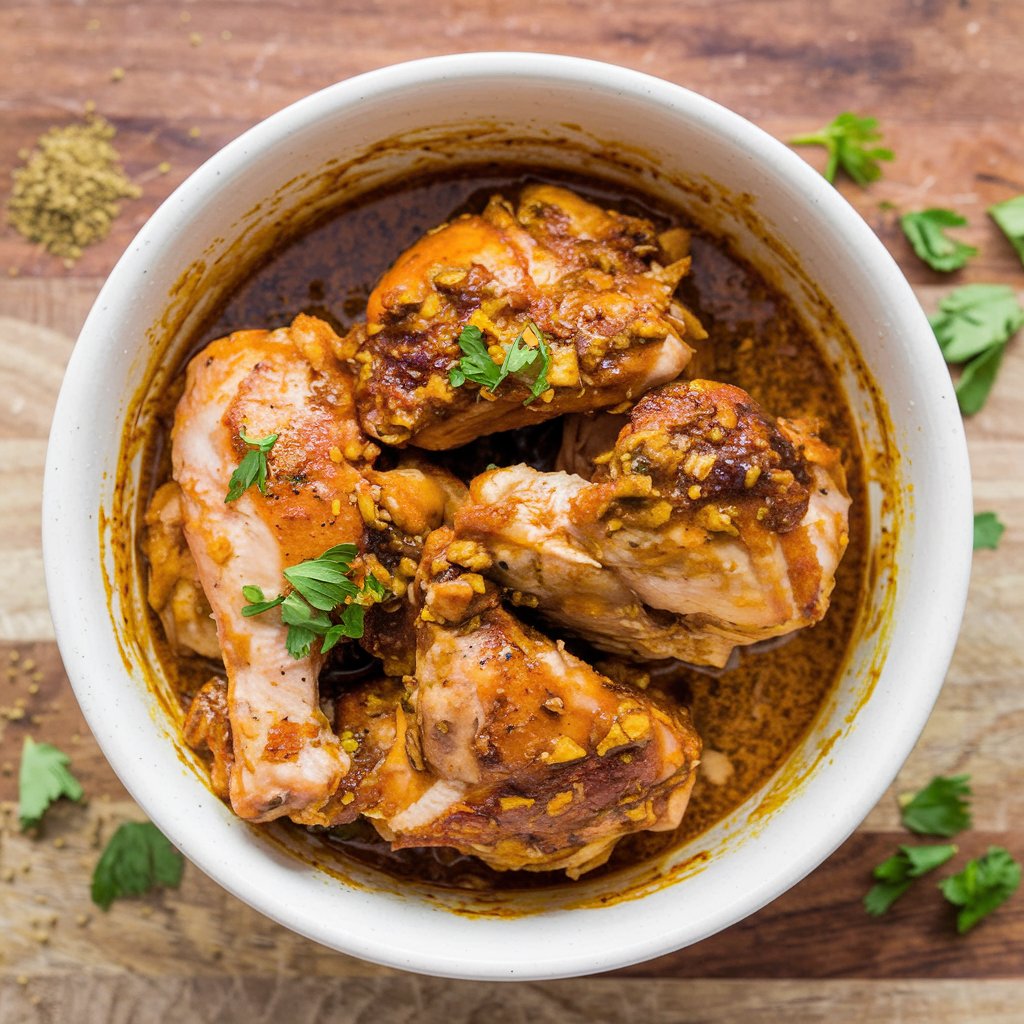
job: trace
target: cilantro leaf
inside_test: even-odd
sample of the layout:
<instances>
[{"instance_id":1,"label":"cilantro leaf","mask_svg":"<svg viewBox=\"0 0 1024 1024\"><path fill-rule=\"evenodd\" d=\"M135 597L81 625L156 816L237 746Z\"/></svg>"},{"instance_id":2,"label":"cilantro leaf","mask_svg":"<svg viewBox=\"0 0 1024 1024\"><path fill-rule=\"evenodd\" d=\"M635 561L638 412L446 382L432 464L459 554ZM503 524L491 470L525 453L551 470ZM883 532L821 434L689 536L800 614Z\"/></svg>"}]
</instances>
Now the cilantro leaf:
<instances>
[{"instance_id":1,"label":"cilantro leaf","mask_svg":"<svg viewBox=\"0 0 1024 1024\"><path fill-rule=\"evenodd\" d=\"M524 401L523 405L529 405L549 388L548 375L551 359L551 350L539 328L531 322L530 325L538 341L538 352L541 359L541 366L533 383L530 396Z\"/></svg>"},{"instance_id":2,"label":"cilantro leaf","mask_svg":"<svg viewBox=\"0 0 1024 1024\"><path fill-rule=\"evenodd\" d=\"M249 616L260 614L280 605L282 623L288 626L285 648L294 659L309 657L315 639L322 638L321 652L326 654L342 637L357 638L363 636L365 605L386 599L391 592L375 577L368 573L360 589L349 577L353 560L358 555L358 548L352 544L340 544L332 547L319 556L283 570L283 574L294 590L267 602L261 588L251 585L242 588L243 596L252 603L242 608L242 615ZM341 622L336 625L328 614L341 608Z\"/></svg>"},{"instance_id":3,"label":"cilantro leaf","mask_svg":"<svg viewBox=\"0 0 1024 1024\"><path fill-rule=\"evenodd\" d=\"M994 205L987 210L989 214L1014 247L1020 259L1024 264L1024 195L1019 195L1001 203Z\"/></svg>"},{"instance_id":4,"label":"cilantro leaf","mask_svg":"<svg viewBox=\"0 0 1024 1024\"><path fill-rule=\"evenodd\" d=\"M890 908L909 888L913 880L949 861L958 850L955 845L914 846L900 845L898 853L880 864L872 871L876 883L864 897L865 910L873 916L879 916L887 912Z\"/></svg>"},{"instance_id":5,"label":"cilantro leaf","mask_svg":"<svg viewBox=\"0 0 1024 1024\"><path fill-rule=\"evenodd\" d=\"M987 549L996 549L1005 529L1004 525L993 512L983 512L974 514L974 535L973 546L974 550Z\"/></svg>"},{"instance_id":6,"label":"cilantro leaf","mask_svg":"<svg viewBox=\"0 0 1024 1024\"><path fill-rule=\"evenodd\" d=\"M467 380L473 381L493 392L510 375L519 374L536 364L538 369L531 386L531 393L524 401L523 405L529 405L549 387L548 380L551 352L542 331L530 320L526 327L508 349L500 366L496 365L491 358L484 343L482 331L472 325L463 328L458 340L464 354L457 365L449 371L449 379L452 387L459 387ZM532 331L538 342L536 349L525 341L526 330Z\"/></svg>"},{"instance_id":7,"label":"cilantro leaf","mask_svg":"<svg viewBox=\"0 0 1024 1024\"><path fill-rule=\"evenodd\" d=\"M935 776L928 785L908 799L901 798L901 818L903 825L911 831L922 835L950 837L970 827L972 818L969 809L971 790L968 784L969 776L965 774L948 778Z\"/></svg>"},{"instance_id":8,"label":"cilantro leaf","mask_svg":"<svg viewBox=\"0 0 1024 1024\"><path fill-rule=\"evenodd\" d=\"M977 255L978 250L974 247L947 236L944 229L950 227L959 227L967 224L967 219L951 210L940 208L931 208L916 212L907 213L900 218L901 227L918 257L934 270L942 272L949 272L962 268L968 260Z\"/></svg>"},{"instance_id":9,"label":"cilantro leaf","mask_svg":"<svg viewBox=\"0 0 1024 1024\"><path fill-rule=\"evenodd\" d=\"M1010 286L993 284L970 284L954 290L941 300L938 312L929 318L943 355L948 363L961 363L1004 343L1024 324L1024 311L1017 301L1014 291Z\"/></svg>"},{"instance_id":10,"label":"cilantro leaf","mask_svg":"<svg viewBox=\"0 0 1024 1024\"><path fill-rule=\"evenodd\" d=\"M242 616L250 617L264 612L281 604L286 599L282 595L270 600L266 599L261 588L254 585L247 585L242 587L243 595L250 603L241 609Z\"/></svg>"},{"instance_id":11,"label":"cilantro leaf","mask_svg":"<svg viewBox=\"0 0 1024 1024\"><path fill-rule=\"evenodd\" d=\"M239 437L249 448L229 480L229 489L224 499L226 503L238 500L254 482L261 493L265 493L268 469L267 456L280 435L276 433L270 434L263 438L257 439L248 437L243 426L239 433Z\"/></svg>"},{"instance_id":12,"label":"cilantro leaf","mask_svg":"<svg viewBox=\"0 0 1024 1024\"><path fill-rule=\"evenodd\" d=\"M37 743L27 736L23 744L19 775L19 823L22 831L39 825L48 807L62 797L78 802L83 796L82 786L70 771L70 757L49 743Z\"/></svg>"},{"instance_id":13,"label":"cilantro leaf","mask_svg":"<svg viewBox=\"0 0 1024 1024\"><path fill-rule=\"evenodd\" d=\"M957 932L964 934L1013 895L1021 882L1021 866L1003 847L990 847L986 854L977 859L970 860L961 872L943 880L939 885L942 895L953 905L961 908L957 915Z\"/></svg>"},{"instance_id":14,"label":"cilantro leaf","mask_svg":"<svg viewBox=\"0 0 1024 1024\"><path fill-rule=\"evenodd\" d=\"M458 342L463 355L457 365L450 370L449 379L453 387L461 386L467 379L493 390L502 381L501 368L494 363L484 343L482 330L473 325L467 325L461 331Z\"/></svg>"},{"instance_id":15,"label":"cilantro leaf","mask_svg":"<svg viewBox=\"0 0 1024 1024\"><path fill-rule=\"evenodd\" d=\"M823 176L833 184L838 170L842 170L859 185L864 186L882 176L879 161L892 161L893 152L887 148L868 145L881 140L877 119L872 117L862 117L850 112L842 112L828 125L816 132L790 139L790 145L823 145L828 153L828 162Z\"/></svg>"},{"instance_id":16,"label":"cilantro leaf","mask_svg":"<svg viewBox=\"0 0 1024 1024\"><path fill-rule=\"evenodd\" d=\"M976 357L966 364L955 386L955 391L961 412L965 415L974 415L984 406L992 389L1004 354L1005 344L996 346Z\"/></svg>"},{"instance_id":17,"label":"cilantro leaf","mask_svg":"<svg viewBox=\"0 0 1024 1024\"><path fill-rule=\"evenodd\" d=\"M345 545L341 554L334 547L317 558L305 561L297 565L284 569L283 574L286 579L305 600L315 608L327 612L343 602L346 598L358 596L358 589L348 577L351 566L351 558L347 550L352 545Z\"/></svg>"},{"instance_id":18,"label":"cilantro leaf","mask_svg":"<svg viewBox=\"0 0 1024 1024\"><path fill-rule=\"evenodd\" d=\"M331 626L323 637L322 652L326 653L332 648L344 637L357 639L363 636L364 626L365 606L358 604L351 604L345 607L341 617L341 623Z\"/></svg>"},{"instance_id":19,"label":"cilantro leaf","mask_svg":"<svg viewBox=\"0 0 1024 1024\"><path fill-rule=\"evenodd\" d=\"M123 823L111 837L94 870L91 889L92 901L107 911L115 899L125 896L143 894L156 886L179 887L184 867L184 858L152 823Z\"/></svg>"},{"instance_id":20,"label":"cilantro leaf","mask_svg":"<svg viewBox=\"0 0 1024 1024\"><path fill-rule=\"evenodd\" d=\"M961 411L966 415L973 415L984 406L996 378L1006 344L1024 323L1024 310L1017 301L1013 288L1005 285L971 284L955 290L941 300L938 312L929 318L946 363L966 363L955 389Z\"/></svg>"}]
</instances>

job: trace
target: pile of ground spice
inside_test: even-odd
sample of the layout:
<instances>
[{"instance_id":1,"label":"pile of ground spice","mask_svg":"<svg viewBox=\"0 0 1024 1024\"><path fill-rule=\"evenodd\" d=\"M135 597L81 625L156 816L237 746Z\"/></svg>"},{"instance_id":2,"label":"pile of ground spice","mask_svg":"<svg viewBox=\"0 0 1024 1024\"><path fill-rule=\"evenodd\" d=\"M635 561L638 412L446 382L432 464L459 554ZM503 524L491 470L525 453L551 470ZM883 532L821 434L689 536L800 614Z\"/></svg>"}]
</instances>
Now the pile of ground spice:
<instances>
[{"instance_id":1,"label":"pile of ground spice","mask_svg":"<svg viewBox=\"0 0 1024 1024\"><path fill-rule=\"evenodd\" d=\"M51 253L68 261L78 259L84 247L106 238L120 209L119 200L138 197L142 191L124 175L118 153L111 141L116 133L114 127L102 117L93 115L83 122L51 129L41 135L32 151L22 151L23 165L12 172L13 188L7 203L8 222L28 240L40 243Z\"/></svg>"}]
</instances>

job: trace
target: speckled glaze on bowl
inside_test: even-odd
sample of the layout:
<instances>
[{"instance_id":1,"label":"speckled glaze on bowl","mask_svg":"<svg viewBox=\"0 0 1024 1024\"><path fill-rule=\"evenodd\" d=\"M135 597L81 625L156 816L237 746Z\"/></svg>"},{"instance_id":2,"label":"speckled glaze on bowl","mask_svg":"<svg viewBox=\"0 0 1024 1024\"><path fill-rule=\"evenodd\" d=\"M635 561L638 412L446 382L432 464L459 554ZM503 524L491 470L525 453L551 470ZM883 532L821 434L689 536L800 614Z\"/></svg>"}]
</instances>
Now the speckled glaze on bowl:
<instances>
[{"instance_id":1,"label":"speckled glaze on bowl","mask_svg":"<svg viewBox=\"0 0 1024 1024\"><path fill-rule=\"evenodd\" d=\"M619 67L552 55L501 53L440 57L373 71L308 97L253 128L202 166L160 207L123 256L99 296L73 352L56 410L46 467L44 541L48 588L58 641L79 702L107 757L138 803L192 862L249 904L287 926L337 950L407 970L464 978L533 979L580 975L634 963L698 941L756 911L807 874L847 837L883 793L911 749L939 692L962 614L970 565L970 478L961 423L949 378L913 293L880 242L838 193L796 155L737 115L683 88ZM205 787L191 757L180 752L145 631L132 630L144 607L131 536L140 465L131 441L165 380L175 352L259 253L343 197L416 170L450 165L471 155L578 168L662 192L699 220L730 236L737 249L790 294L840 372L876 472L870 495L874 569L844 676L806 739L769 784L727 819L660 862L530 895L440 893L357 870L340 879L288 851L283 829L276 842L236 818Z\"/></svg>"}]
</instances>

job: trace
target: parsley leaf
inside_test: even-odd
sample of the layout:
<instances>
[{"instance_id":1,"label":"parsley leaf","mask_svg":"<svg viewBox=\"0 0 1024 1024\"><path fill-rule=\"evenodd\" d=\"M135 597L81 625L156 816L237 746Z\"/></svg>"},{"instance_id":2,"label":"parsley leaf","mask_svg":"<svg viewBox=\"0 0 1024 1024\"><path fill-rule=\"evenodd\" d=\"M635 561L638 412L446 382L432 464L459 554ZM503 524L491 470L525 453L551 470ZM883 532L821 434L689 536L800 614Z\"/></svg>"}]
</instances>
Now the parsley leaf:
<instances>
[{"instance_id":1,"label":"parsley leaf","mask_svg":"<svg viewBox=\"0 0 1024 1024\"><path fill-rule=\"evenodd\" d=\"M243 427L238 436L249 448L229 480L229 489L225 497L225 503L236 501L254 482L261 493L265 493L268 469L267 456L280 435L274 432L261 439L248 438Z\"/></svg>"},{"instance_id":2,"label":"parsley leaf","mask_svg":"<svg viewBox=\"0 0 1024 1024\"><path fill-rule=\"evenodd\" d=\"M1021 865L1002 847L990 847L986 854L977 859L970 860L961 872L943 880L938 886L945 897L951 904L961 908L957 915L957 932L963 934L1012 896L1019 886L1021 879Z\"/></svg>"},{"instance_id":3,"label":"parsley leaf","mask_svg":"<svg viewBox=\"0 0 1024 1024\"><path fill-rule=\"evenodd\" d=\"M34 742L30 737L26 737L23 745L19 776L19 823L22 831L39 825L48 807L63 796L74 801L82 800L83 792L82 786L70 771L70 757L51 744Z\"/></svg>"},{"instance_id":4,"label":"parsley leaf","mask_svg":"<svg viewBox=\"0 0 1024 1024\"><path fill-rule=\"evenodd\" d=\"M315 559L305 561L295 566L284 569L283 574L286 579L305 600L315 608L326 612L343 603L346 598L354 598L360 592L347 576L351 569L351 562L358 552L354 545L337 545Z\"/></svg>"},{"instance_id":5,"label":"parsley leaf","mask_svg":"<svg viewBox=\"0 0 1024 1024\"><path fill-rule=\"evenodd\" d=\"M929 318L946 363L966 363L955 389L961 410L965 415L972 415L982 408L991 390L1002 359L1006 343L1024 323L1024 313L1010 285L972 284L956 289L941 300L938 312Z\"/></svg>"},{"instance_id":6,"label":"parsley leaf","mask_svg":"<svg viewBox=\"0 0 1024 1024\"><path fill-rule=\"evenodd\" d=\"M848 111L840 114L828 125L816 132L790 139L790 145L823 145L828 153L828 162L823 176L833 184L838 170L842 170L859 185L864 186L882 176L879 161L892 161L893 152L886 148L875 146L868 149L868 144L881 140L877 119L872 117L861 117Z\"/></svg>"},{"instance_id":7,"label":"parsley leaf","mask_svg":"<svg viewBox=\"0 0 1024 1024\"><path fill-rule=\"evenodd\" d=\"M125 896L142 894L157 886L177 887L180 883L184 866L184 858L152 823L123 823L111 837L94 870L91 889L92 901L107 911L115 899Z\"/></svg>"},{"instance_id":8,"label":"parsley leaf","mask_svg":"<svg viewBox=\"0 0 1024 1024\"><path fill-rule=\"evenodd\" d=\"M241 609L242 616L250 617L264 612L281 604L284 600L284 596L280 595L272 600L267 600L261 588L254 585L242 586L242 594L250 603Z\"/></svg>"},{"instance_id":9,"label":"parsley leaf","mask_svg":"<svg viewBox=\"0 0 1024 1024\"><path fill-rule=\"evenodd\" d=\"M974 535L973 546L974 550L987 549L993 550L997 548L1002 535L1005 529L1004 525L993 512L983 512L974 514Z\"/></svg>"},{"instance_id":10,"label":"parsley leaf","mask_svg":"<svg viewBox=\"0 0 1024 1024\"><path fill-rule=\"evenodd\" d=\"M974 247L947 236L944 229L950 227L960 227L967 224L967 219L951 210L940 208L931 208L922 211L907 213L900 218L901 227L918 257L934 270L942 272L949 272L962 268L968 260L977 255L978 250Z\"/></svg>"},{"instance_id":11,"label":"parsley leaf","mask_svg":"<svg viewBox=\"0 0 1024 1024\"><path fill-rule=\"evenodd\" d=\"M551 352L542 331L530 320L527 326L519 335L507 351L500 367L494 363L483 340L483 335L479 328L469 324L463 329L458 339L463 355L458 364L449 371L449 379L452 387L459 387L468 380L479 384L492 392L511 374L520 374L531 366L538 365L538 371L531 385L531 393L522 403L527 406L548 389L548 371L550 366ZM535 349L525 341L526 330L531 330L539 343Z\"/></svg>"},{"instance_id":12,"label":"parsley leaf","mask_svg":"<svg viewBox=\"0 0 1024 1024\"><path fill-rule=\"evenodd\" d=\"M1014 247L1023 264L1024 262L1024 195L1019 195L989 208L988 213Z\"/></svg>"},{"instance_id":13,"label":"parsley leaf","mask_svg":"<svg viewBox=\"0 0 1024 1024\"><path fill-rule=\"evenodd\" d=\"M473 325L466 325L459 335L458 342L463 354L458 364L450 370L449 376L451 385L457 388L469 380L493 390L501 381L501 369L494 363L484 343L482 330Z\"/></svg>"},{"instance_id":14,"label":"parsley leaf","mask_svg":"<svg viewBox=\"0 0 1024 1024\"><path fill-rule=\"evenodd\" d=\"M523 405L529 405L549 388L548 375L551 359L551 351L545 339L543 333L532 321L529 325L534 332L538 342L537 352L541 359L541 365L531 389L531 395L524 401Z\"/></svg>"},{"instance_id":15,"label":"parsley leaf","mask_svg":"<svg viewBox=\"0 0 1024 1024\"><path fill-rule=\"evenodd\" d=\"M901 817L903 825L911 831L922 835L950 837L971 826L969 806L971 790L968 784L969 776L965 774L948 778L934 777L930 783L916 794L906 799L901 798Z\"/></svg>"},{"instance_id":16,"label":"parsley leaf","mask_svg":"<svg viewBox=\"0 0 1024 1024\"><path fill-rule=\"evenodd\" d=\"M326 653L344 637L356 639L363 635L365 606L385 599L391 592L375 577L368 573L361 588L348 577L358 550L354 544L340 544L332 547L319 556L283 570L283 574L293 588L291 592L268 601L259 587L250 585L242 588L243 595L250 603L241 609L244 616L258 615L280 605L282 622L289 627L286 638L286 650L295 659L307 658L317 637L322 638L321 652ZM341 622L336 624L328 614L340 609Z\"/></svg>"},{"instance_id":17,"label":"parsley leaf","mask_svg":"<svg viewBox=\"0 0 1024 1024\"><path fill-rule=\"evenodd\" d=\"M949 861L957 851L956 845L913 846L901 845L898 853L880 864L873 870L873 876L876 881L864 898L865 911L872 916L879 916L887 912L891 907L909 888L913 880Z\"/></svg>"}]
</instances>

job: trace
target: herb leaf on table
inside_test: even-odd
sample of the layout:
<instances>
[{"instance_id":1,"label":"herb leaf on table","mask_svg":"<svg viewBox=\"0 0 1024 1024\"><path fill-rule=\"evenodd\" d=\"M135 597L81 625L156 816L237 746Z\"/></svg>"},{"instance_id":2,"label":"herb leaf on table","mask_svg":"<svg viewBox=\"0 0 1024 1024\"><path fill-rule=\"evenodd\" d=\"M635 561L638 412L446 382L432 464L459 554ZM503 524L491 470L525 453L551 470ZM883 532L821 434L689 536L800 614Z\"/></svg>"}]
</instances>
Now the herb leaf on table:
<instances>
[{"instance_id":1,"label":"herb leaf on table","mask_svg":"<svg viewBox=\"0 0 1024 1024\"><path fill-rule=\"evenodd\" d=\"M890 149L872 144L881 141L881 135L876 118L859 116L851 112L842 112L829 124L815 132L792 138L789 143L796 146L809 145L820 145L826 148L828 155L824 178L834 184L838 170L842 170L857 184L864 186L881 177L882 172L879 161L892 161L894 155Z\"/></svg>"},{"instance_id":2,"label":"herb leaf on table","mask_svg":"<svg viewBox=\"0 0 1024 1024\"><path fill-rule=\"evenodd\" d=\"M961 872L943 880L938 886L947 901L960 908L957 915L957 932L963 935L1013 895L1021 882L1021 865L1002 847L990 847L986 854L977 859L970 860Z\"/></svg>"},{"instance_id":3,"label":"herb leaf on table","mask_svg":"<svg viewBox=\"0 0 1024 1024\"><path fill-rule=\"evenodd\" d=\"M116 898L144 894L154 887L161 886L176 888L180 884L184 866L184 858L152 823L130 823L121 824L110 839L95 868L91 888L92 901L106 911Z\"/></svg>"},{"instance_id":4,"label":"herb leaf on table","mask_svg":"<svg viewBox=\"0 0 1024 1024\"><path fill-rule=\"evenodd\" d=\"M1024 195L1019 195L1001 203L994 205L987 210L990 216L1014 247L1022 263L1024 263Z\"/></svg>"},{"instance_id":5,"label":"herb leaf on table","mask_svg":"<svg viewBox=\"0 0 1024 1024\"><path fill-rule=\"evenodd\" d=\"M70 757L55 746L47 743L37 743L27 736L23 744L19 775L19 824L22 832L39 825L47 809L61 797L80 802L84 793L83 788L70 770Z\"/></svg>"},{"instance_id":6,"label":"herb leaf on table","mask_svg":"<svg viewBox=\"0 0 1024 1024\"><path fill-rule=\"evenodd\" d=\"M913 880L948 862L958 852L955 845L914 846L900 845L898 853L880 864L872 871L876 883L864 897L865 910L872 916L879 916L887 912L911 885Z\"/></svg>"},{"instance_id":7,"label":"herb leaf on table","mask_svg":"<svg viewBox=\"0 0 1024 1024\"><path fill-rule=\"evenodd\" d=\"M903 825L911 831L921 835L950 837L970 827L972 821L969 806L971 794L968 774L948 778L937 776L924 788L906 800L901 800L901 818Z\"/></svg>"},{"instance_id":8,"label":"herb leaf on table","mask_svg":"<svg viewBox=\"0 0 1024 1024\"><path fill-rule=\"evenodd\" d=\"M904 214L900 219L902 229L918 257L934 270L941 272L950 272L962 268L968 260L977 255L978 250L974 247L949 237L945 232L946 228L963 226L967 224L966 218L952 210L941 208L930 208L921 211Z\"/></svg>"},{"instance_id":9,"label":"herb leaf on table","mask_svg":"<svg viewBox=\"0 0 1024 1024\"><path fill-rule=\"evenodd\" d=\"M974 550L989 549L993 550L997 548L1000 540L1005 530L1005 526L994 512L975 513L973 523L974 531L973 546Z\"/></svg>"}]
</instances>

